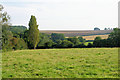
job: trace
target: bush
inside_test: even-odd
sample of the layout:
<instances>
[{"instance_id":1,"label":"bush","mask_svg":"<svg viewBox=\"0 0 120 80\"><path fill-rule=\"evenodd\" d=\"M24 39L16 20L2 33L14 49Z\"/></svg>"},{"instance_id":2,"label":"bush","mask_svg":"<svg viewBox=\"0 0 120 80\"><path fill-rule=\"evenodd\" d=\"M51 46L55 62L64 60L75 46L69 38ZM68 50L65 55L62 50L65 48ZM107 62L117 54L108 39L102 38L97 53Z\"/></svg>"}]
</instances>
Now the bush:
<instances>
[{"instance_id":1,"label":"bush","mask_svg":"<svg viewBox=\"0 0 120 80\"><path fill-rule=\"evenodd\" d=\"M75 45L70 41L66 40L63 40L61 44L61 47L64 48L71 48Z\"/></svg>"},{"instance_id":2,"label":"bush","mask_svg":"<svg viewBox=\"0 0 120 80\"><path fill-rule=\"evenodd\" d=\"M74 47L78 46L79 44L80 43L78 38L74 37L72 38L71 38L66 39L74 44Z\"/></svg>"},{"instance_id":3,"label":"bush","mask_svg":"<svg viewBox=\"0 0 120 80\"><path fill-rule=\"evenodd\" d=\"M48 48L53 48L54 43L55 44L51 39L50 41L45 43L45 47Z\"/></svg>"},{"instance_id":4,"label":"bush","mask_svg":"<svg viewBox=\"0 0 120 80\"><path fill-rule=\"evenodd\" d=\"M65 38L64 34L62 34L52 33L51 36L52 41L55 42L58 40L64 40Z\"/></svg>"},{"instance_id":5,"label":"bush","mask_svg":"<svg viewBox=\"0 0 120 80\"><path fill-rule=\"evenodd\" d=\"M93 44L92 43L88 43L87 47L89 48L93 47Z\"/></svg>"}]
</instances>

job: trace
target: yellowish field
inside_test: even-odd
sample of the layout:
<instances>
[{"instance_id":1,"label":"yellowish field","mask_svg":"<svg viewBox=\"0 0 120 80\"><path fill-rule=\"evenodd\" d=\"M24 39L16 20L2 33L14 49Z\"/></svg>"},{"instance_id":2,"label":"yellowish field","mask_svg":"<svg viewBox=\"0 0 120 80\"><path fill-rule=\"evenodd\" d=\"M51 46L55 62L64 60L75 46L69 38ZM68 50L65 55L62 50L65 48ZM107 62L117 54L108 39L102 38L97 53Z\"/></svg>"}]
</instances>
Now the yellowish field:
<instances>
[{"instance_id":1,"label":"yellowish field","mask_svg":"<svg viewBox=\"0 0 120 80\"><path fill-rule=\"evenodd\" d=\"M84 39L89 40L93 40L97 37L101 37L103 39L107 39L109 35L93 35L89 36L82 36Z\"/></svg>"}]
</instances>

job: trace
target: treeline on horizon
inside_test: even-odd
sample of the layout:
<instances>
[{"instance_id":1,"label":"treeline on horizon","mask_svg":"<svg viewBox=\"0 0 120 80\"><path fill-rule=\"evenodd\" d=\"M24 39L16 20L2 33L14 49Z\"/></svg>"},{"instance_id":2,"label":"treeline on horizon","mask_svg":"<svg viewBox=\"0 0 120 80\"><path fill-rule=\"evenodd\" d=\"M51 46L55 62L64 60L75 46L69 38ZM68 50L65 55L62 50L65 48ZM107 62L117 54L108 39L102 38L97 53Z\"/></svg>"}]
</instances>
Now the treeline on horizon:
<instances>
[{"instance_id":1,"label":"treeline on horizon","mask_svg":"<svg viewBox=\"0 0 120 80\"><path fill-rule=\"evenodd\" d=\"M36 47L38 49L54 48L85 48L100 47L119 47L119 45L117 35L118 33L116 32L120 29L115 28L113 32L109 35L108 39L101 39L101 37L96 37L94 41L93 40L93 44L91 43L90 43L87 45L85 45L86 40L81 37L81 36L77 38L78 37L65 38L64 34L60 34L56 33L49 34L41 33L39 31L39 41ZM32 47L28 40L28 33L27 33L28 31L26 27L22 26L10 26L9 29L9 35L8 33L9 39L9 43L10 44L6 45L7 44L3 45L3 50L17 50L21 49L19 50L24 49L34 49L33 46Z\"/></svg>"},{"instance_id":2,"label":"treeline on horizon","mask_svg":"<svg viewBox=\"0 0 120 80\"><path fill-rule=\"evenodd\" d=\"M81 36L77 38L78 37L65 38L64 34L53 33L51 34L40 33L38 29L38 27L35 16L31 16L31 18L29 22L29 29L28 29L24 26L11 26L11 23L10 25L9 20L10 18L6 12L3 12L0 17L0 23L2 26L2 40L1 38L2 46L2 50L5 51L14 50L31 49L37 49L60 48L84 48L101 47L119 47L120 45L120 29L118 28L114 28L113 32L111 33L107 39L101 39L100 37L96 37L94 41L93 42L93 43L94 44L90 43L87 45L85 45L86 40L81 37ZM3 7L1 5L0 7L0 11L2 11Z\"/></svg>"}]
</instances>

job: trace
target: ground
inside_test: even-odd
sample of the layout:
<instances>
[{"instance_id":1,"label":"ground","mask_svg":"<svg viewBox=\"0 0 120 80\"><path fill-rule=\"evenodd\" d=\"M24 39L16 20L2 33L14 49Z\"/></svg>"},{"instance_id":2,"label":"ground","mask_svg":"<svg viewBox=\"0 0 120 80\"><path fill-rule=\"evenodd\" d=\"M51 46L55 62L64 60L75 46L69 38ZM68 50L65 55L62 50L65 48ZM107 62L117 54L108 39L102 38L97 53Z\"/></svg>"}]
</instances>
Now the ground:
<instances>
[{"instance_id":1,"label":"ground","mask_svg":"<svg viewBox=\"0 0 120 80\"><path fill-rule=\"evenodd\" d=\"M9 77L18 78L117 78L118 72L117 73L118 67L118 48L78 48L72 49L48 49L30 50L21 50L8 52L2 53L2 77L5 78L11 78Z\"/></svg>"}]
</instances>

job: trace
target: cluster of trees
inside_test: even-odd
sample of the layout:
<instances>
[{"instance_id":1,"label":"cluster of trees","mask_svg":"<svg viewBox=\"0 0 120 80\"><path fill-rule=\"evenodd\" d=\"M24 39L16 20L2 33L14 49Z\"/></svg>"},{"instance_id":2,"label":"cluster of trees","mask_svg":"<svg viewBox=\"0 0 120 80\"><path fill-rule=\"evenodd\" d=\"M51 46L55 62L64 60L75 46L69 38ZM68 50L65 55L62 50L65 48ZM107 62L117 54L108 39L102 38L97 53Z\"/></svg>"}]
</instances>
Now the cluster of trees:
<instances>
[{"instance_id":1,"label":"cluster of trees","mask_svg":"<svg viewBox=\"0 0 120 80\"><path fill-rule=\"evenodd\" d=\"M78 37L65 38L64 34L53 33L51 34L40 33L38 29L38 27L35 16L32 15L30 20L29 23L29 29L28 29L24 26L11 26L11 24L9 22L10 18L8 14L6 13L8 12L3 12L2 9L3 11L3 7L4 6L0 5L0 13L1 11L0 18L0 25L3 25L1 26L0 26L0 30L2 30L2 34L0 38L0 40L2 44L2 50L4 51L22 49L34 49L38 48L36 49L45 48L79 48L90 47L88 48L93 47L119 47L120 45L120 30L119 28L115 28L111 34L109 35L108 39L101 39L100 37L96 37L94 41L93 40L93 44L90 43L86 46L83 44L87 41L81 37L76 38Z\"/></svg>"},{"instance_id":2,"label":"cluster of trees","mask_svg":"<svg viewBox=\"0 0 120 80\"><path fill-rule=\"evenodd\" d=\"M113 30L113 28L104 28L104 30Z\"/></svg>"},{"instance_id":3,"label":"cluster of trees","mask_svg":"<svg viewBox=\"0 0 120 80\"><path fill-rule=\"evenodd\" d=\"M120 29L118 28L114 28L112 33L111 33L107 39L101 39L100 37L96 37L94 41L93 42L93 46L96 47L120 47Z\"/></svg>"},{"instance_id":4,"label":"cluster of trees","mask_svg":"<svg viewBox=\"0 0 120 80\"><path fill-rule=\"evenodd\" d=\"M100 28L96 27L95 26L94 30L100 30Z\"/></svg>"},{"instance_id":5,"label":"cluster of trees","mask_svg":"<svg viewBox=\"0 0 120 80\"><path fill-rule=\"evenodd\" d=\"M0 49L2 49L4 51L12 50L15 49L13 50L20 49L24 49L22 48L26 49L27 47L27 46L23 38L22 38L18 35L17 34L17 33L13 33L13 31L15 32L15 30L13 30L13 28L12 29L9 19L10 21L10 16L6 13L8 12L3 12L3 7L4 6L0 5L0 33L1 37L0 35L0 41L1 45L0 46L1 48Z\"/></svg>"}]
</instances>

